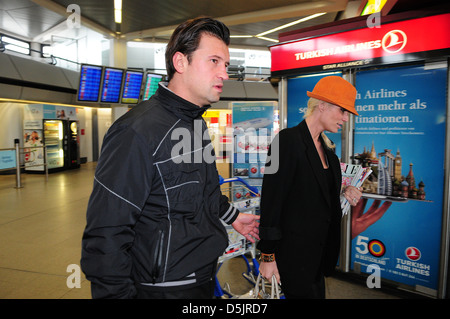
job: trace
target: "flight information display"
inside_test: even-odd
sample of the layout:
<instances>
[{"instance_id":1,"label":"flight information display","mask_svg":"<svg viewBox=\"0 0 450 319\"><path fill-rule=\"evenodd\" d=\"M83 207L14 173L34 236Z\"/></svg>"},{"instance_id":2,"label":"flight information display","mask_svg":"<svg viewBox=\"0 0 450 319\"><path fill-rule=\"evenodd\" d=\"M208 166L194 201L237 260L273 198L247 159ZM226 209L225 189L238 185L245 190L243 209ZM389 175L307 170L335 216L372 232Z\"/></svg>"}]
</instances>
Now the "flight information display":
<instances>
[{"instance_id":1,"label":"flight information display","mask_svg":"<svg viewBox=\"0 0 450 319\"><path fill-rule=\"evenodd\" d=\"M78 92L78 101L93 102L97 102L99 98L99 94L103 67L99 66L89 65L84 64L81 66L80 77Z\"/></svg>"},{"instance_id":2,"label":"flight information display","mask_svg":"<svg viewBox=\"0 0 450 319\"><path fill-rule=\"evenodd\" d=\"M122 92L122 96L121 103L124 104L134 104L138 103L140 96L141 88L143 77L143 72L137 71L127 70L125 74L124 84Z\"/></svg>"},{"instance_id":3,"label":"flight information display","mask_svg":"<svg viewBox=\"0 0 450 319\"><path fill-rule=\"evenodd\" d=\"M120 98L120 94L122 86L124 69L121 69L105 67L105 70L103 76L103 81L101 93L101 97L100 101L107 103L119 103Z\"/></svg>"},{"instance_id":4,"label":"flight information display","mask_svg":"<svg viewBox=\"0 0 450 319\"><path fill-rule=\"evenodd\" d=\"M156 91L158 87L158 83L161 81L163 76L159 74L147 73L144 90L143 100L148 100Z\"/></svg>"}]
</instances>

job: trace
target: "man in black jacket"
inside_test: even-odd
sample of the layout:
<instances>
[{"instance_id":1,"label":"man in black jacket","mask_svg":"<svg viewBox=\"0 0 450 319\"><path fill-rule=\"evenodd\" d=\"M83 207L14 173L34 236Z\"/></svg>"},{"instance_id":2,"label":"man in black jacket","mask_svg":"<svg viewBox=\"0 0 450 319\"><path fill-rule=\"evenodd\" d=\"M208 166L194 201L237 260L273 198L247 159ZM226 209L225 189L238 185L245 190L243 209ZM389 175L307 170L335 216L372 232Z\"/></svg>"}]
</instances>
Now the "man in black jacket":
<instances>
[{"instance_id":1,"label":"man in black jacket","mask_svg":"<svg viewBox=\"0 0 450 319\"><path fill-rule=\"evenodd\" d=\"M81 265L87 279L91 281L92 298L213 298L215 268L218 258L226 248L228 240L222 221L231 225L249 240L258 239L258 216L240 213L229 204L227 197L221 194L214 152L202 115L210 104L219 100L224 80L228 79L227 68L229 61L229 32L227 27L220 22L207 18L199 18L182 23L174 32L165 52L169 84L161 83L155 95L151 99L141 103L115 122L106 134L94 179L94 187L88 204L86 228L83 235Z\"/></svg>"}]
</instances>

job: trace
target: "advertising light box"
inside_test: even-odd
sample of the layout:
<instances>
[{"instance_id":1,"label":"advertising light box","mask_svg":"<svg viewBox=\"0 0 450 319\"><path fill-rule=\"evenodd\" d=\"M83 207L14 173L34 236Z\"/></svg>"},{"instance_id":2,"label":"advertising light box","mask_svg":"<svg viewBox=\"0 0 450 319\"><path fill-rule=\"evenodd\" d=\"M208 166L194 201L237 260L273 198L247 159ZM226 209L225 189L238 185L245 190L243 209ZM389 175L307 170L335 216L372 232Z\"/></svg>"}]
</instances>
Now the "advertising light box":
<instances>
[{"instance_id":1,"label":"advertising light box","mask_svg":"<svg viewBox=\"0 0 450 319\"><path fill-rule=\"evenodd\" d=\"M423 65L410 67L400 67L380 70L362 71L356 73L357 100L355 106L360 116L355 117L354 160L359 164L372 167L373 172L364 184L364 199L352 211L351 248L351 268L365 273L370 265L377 265L381 270L381 278L411 286L415 290L436 297L438 289L444 190L444 163L445 151L447 65Z\"/></svg>"},{"instance_id":2,"label":"advertising light box","mask_svg":"<svg viewBox=\"0 0 450 319\"><path fill-rule=\"evenodd\" d=\"M280 74L288 70L317 67L323 70L350 67L362 67L373 63L377 59L390 59L400 62L407 61L408 54L416 54L424 52L428 53L450 48L450 33L446 31L450 29L450 13L433 16L384 24L378 27L358 29L354 30L275 45L270 48L272 58L271 73Z\"/></svg>"}]
</instances>

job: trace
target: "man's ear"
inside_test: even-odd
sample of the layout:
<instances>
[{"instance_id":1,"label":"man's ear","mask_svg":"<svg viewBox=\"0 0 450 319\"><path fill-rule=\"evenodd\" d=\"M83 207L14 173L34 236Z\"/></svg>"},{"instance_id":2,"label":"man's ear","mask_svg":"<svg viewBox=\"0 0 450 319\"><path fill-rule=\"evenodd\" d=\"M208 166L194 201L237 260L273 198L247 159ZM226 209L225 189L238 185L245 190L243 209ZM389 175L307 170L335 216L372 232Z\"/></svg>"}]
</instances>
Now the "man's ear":
<instances>
[{"instance_id":1,"label":"man's ear","mask_svg":"<svg viewBox=\"0 0 450 319\"><path fill-rule=\"evenodd\" d=\"M173 56L173 64L175 68L178 73L183 73L186 67L187 61L188 63L186 56L180 52L176 52Z\"/></svg>"}]
</instances>

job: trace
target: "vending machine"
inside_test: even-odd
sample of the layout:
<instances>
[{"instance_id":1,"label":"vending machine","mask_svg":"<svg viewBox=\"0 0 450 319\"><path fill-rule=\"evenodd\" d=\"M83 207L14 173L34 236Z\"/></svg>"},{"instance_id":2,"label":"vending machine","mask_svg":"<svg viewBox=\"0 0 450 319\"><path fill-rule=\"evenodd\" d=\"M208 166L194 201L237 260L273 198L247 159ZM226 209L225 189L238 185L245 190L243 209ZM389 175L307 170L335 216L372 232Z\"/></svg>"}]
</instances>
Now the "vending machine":
<instances>
[{"instance_id":1,"label":"vending machine","mask_svg":"<svg viewBox=\"0 0 450 319\"><path fill-rule=\"evenodd\" d=\"M47 151L46 155L49 173L66 169L80 168L80 153L78 121L71 120L45 119L43 121L43 130L38 132L42 132L42 141L41 145L45 145ZM29 155L26 159L28 165L26 165L26 171L33 172L45 172L45 167L37 164L43 164L44 153L40 148L32 151L30 147ZM32 137L35 132L39 130L34 130L29 135Z\"/></svg>"},{"instance_id":2,"label":"vending machine","mask_svg":"<svg viewBox=\"0 0 450 319\"><path fill-rule=\"evenodd\" d=\"M64 169L65 163L64 159L66 151L66 144L67 142L65 137L66 135L65 124L63 120L43 120L44 135L43 133L44 144L47 149L47 156L48 170L53 171L57 170Z\"/></svg>"},{"instance_id":3,"label":"vending machine","mask_svg":"<svg viewBox=\"0 0 450 319\"><path fill-rule=\"evenodd\" d=\"M71 121L67 121L67 131L68 139L67 137L68 145L66 155L66 168L70 169L75 168L80 168L80 145L79 128L78 121L74 121L70 120Z\"/></svg>"},{"instance_id":4,"label":"vending machine","mask_svg":"<svg viewBox=\"0 0 450 319\"><path fill-rule=\"evenodd\" d=\"M80 167L80 149L79 126L76 115L76 110L70 107L40 104L27 105L24 109L24 147L25 171L30 172L45 172L44 160L46 160L48 171L52 172Z\"/></svg>"}]
</instances>

